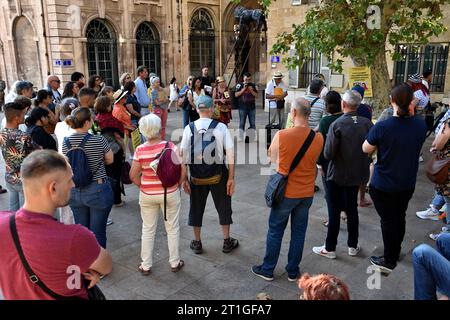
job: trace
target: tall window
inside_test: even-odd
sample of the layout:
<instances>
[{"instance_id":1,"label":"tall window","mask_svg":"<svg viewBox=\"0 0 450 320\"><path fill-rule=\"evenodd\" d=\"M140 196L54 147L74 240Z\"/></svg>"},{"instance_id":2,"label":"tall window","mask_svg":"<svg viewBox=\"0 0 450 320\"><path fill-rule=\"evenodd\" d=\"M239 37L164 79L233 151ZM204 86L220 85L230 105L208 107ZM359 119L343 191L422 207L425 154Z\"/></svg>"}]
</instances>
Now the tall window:
<instances>
[{"instance_id":1,"label":"tall window","mask_svg":"<svg viewBox=\"0 0 450 320\"><path fill-rule=\"evenodd\" d=\"M209 67L210 72L210 76L214 77L215 65L215 38L214 25L211 17L206 10L200 9L193 14L190 26L190 64L191 74L196 75L201 75L201 68L205 65Z\"/></svg>"},{"instance_id":2,"label":"tall window","mask_svg":"<svg viewBox=\"0 0 450 320\"><path fill-rule=\"evenodd\" d=\"M104 79L106 84L118 87L117 54L117 47L116 36L112 28L104 20L97 19L90 22L86 30L87 46L88 69L89 75L99 74Z\"/></svg>"},{"instance_id":3,"label":"tall window","mask_svg":"<svg viewBox=\"0 0 450 320\"><path fill-rule=\"evenodd\" d=\"M289 86L293 88L307 88L313 78L315 74L321 73L325 76L327 84L329 83L331 75L328 66L328 61L325 56L320 54L314 49L308 55L304 57L303 64L295 69L289 70ZM291 48L290 53L291 56L296 54L296 50L292 49Z\"/></svg>"},{"instance_id":4,"label":"tall window","mask_svg":"<svg viewBox=\"0 0 450 320\"><path fill-rule=\"evenodd\" d=\"M423 70L431 69L433 74L432 81L430 88L430 92L444 92L445 80L449 50L449 44L430 44L425 46L409 45L401 45L397 46L396 51L400 54L401 59L394 62L394 80L396 85L407 81L408 76L417 73L422 74Z\"/></svg>"},{"instance_id":5,"label":"tall window","mask_svg":"<svg viewBox=\"0 0 450 320\"><path fill-rule=\"evenodd\" d=\"M137 65L139 66L143 65L148 67L150 73L154 73L161 76L161 62L160 49L161 45L158 33L155 27L149 23L145 22L139 26L137 30L136 36L137 44L136 42Z\"/></svg>"}]
</instances>

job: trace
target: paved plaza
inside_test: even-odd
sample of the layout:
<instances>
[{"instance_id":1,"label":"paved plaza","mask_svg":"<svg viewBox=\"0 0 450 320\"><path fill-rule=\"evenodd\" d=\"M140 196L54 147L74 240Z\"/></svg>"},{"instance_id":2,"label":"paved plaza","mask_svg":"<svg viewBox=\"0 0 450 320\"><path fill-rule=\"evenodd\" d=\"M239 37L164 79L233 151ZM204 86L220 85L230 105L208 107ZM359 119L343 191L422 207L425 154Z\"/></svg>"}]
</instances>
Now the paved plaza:
<instances>
[{"instance_id":1,"label":"paved plaza","mask_svg":"<svg viewBox=\"0 0 450 320\"><path fill-rule=\"evenodd\" d=\"M233 200L233 217L234 223L231 227L231 236L240 240L240 246L230 254L222 254L222 233L211 197L208 201L202 231L203 255L196 255L188 248L193 236L192 228L187 225L190 198L182 192L180 254L186 265L179 273L171 273L168 261L167 239L161 214L156 235L152 274L146 278L136 270L140 262L141 236L142 223L138 201L138 189L134 186L126 186L125 206L113 209L111 214L114 224L108 227L108 237L107 248L113 258L113 272L102 280L100 286L108 299L195 300L211 299L216 300L255 300L257 293L266 292L275 300L298 299L297 283L288 282L284 268L287 262L287 253L290 237L290 225L286 230L274 281L268 282L252 274L250 270L252 265L261 263L264 255L269 212L263 197L267 176L261 175L261 165L255 164L247 165L239 164L236 169L236 191ZM399 265L389 277L382 277L379 289L370 289L367 284L370 275L369 284L377 286L372 273L366 273L370 263L368 258L372 255L381 255L383 246L379 218L374 208L359 208L361 253L355 258L347 255L347 235L345 223L341 224L341 229L336 260L331 260L312 254L312 246L323 245L327 230L322 223L327 215L327 211L321 180L316 179L321 190L315 194L314 202L311 208L303 258L300 267L303 274L331 273L339 277L349 286L352 299L370 300L375 299L394 299L407 300L413 298L413 275L411 252L419 243L434 243L427 235L442 228L440 222L419 220L415 215L416 210L423 210L430 202L433 192L433 186L427 179L424 172L424 164L421 163L415 193L408 208L406 233ZM181 125L181 112L173 112L169 114L168 128L170 133ZM257 127L262 130L267 122L267 114L259 109L257 115ZM0 195L0 210L8 210L8 194ZM4 161L0 159L0 184L4 186ZM428 138L423 150L425 161L429 158L428 150L432 138ZM239 119L238 112L234 109L232 127L237 129Z\"/></svg>"}]
</instances>

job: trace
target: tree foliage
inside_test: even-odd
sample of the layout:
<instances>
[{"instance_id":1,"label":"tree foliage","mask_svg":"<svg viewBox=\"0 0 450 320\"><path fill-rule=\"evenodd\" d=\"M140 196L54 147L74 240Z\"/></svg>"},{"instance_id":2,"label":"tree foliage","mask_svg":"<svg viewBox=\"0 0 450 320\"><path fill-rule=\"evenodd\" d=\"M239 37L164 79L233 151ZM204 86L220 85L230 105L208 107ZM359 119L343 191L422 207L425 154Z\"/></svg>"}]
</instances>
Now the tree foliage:
<instances>
[{"instance_id":1,"label":"tree foliage","mask_svg":"<svg viewBox=\"0 0 450 320\"><path fill-rule=\"evenodd\" d=\"M386 50L386 42L394 46L404 43L426 43L430 37L438 35L446 30L442 22L441 5L450 1L416 0L332 0L322 2L321 5L311 8L307 13L305 23L293 26L293 32L278 34L277 41L271 50L275 53L287 53L292 43L299 54L286 60L290 66L302 64L301 57L308 55L313 48L326 55L330 62L330 68L342 72L342 59L331 60L334 51L342 57L351 57L356 64L363 64L372 65L376 55ZM376 17L369 16L368 8L371 4L380 7L380 28L369 28L368 22L375 21ZM394 59L400 58L393 51L392 53Z\"/></svg>"},{"instance_id":2,"label":"tree foliage","mask_svg":"<svg viewBox=\"0 0 450 320\"><path fill-rule=\"evenodd\" d=\"M334 51L342 57L351 57L357 65L372 65L375 58L381 52L385 52L387 42L393 46L404 43L425 43L433 36L437 36L447 29L442 23L443 16L441 8L443 4L450 4L450 0L322 0L319 5L313 7L307 12L305 22L301 24L294 24L291 32L284 32L278 35L276 42L271 50L271 54L287 54L293 45L297 54L285 58L284 62L291 68L302 64L304 57L309 57L313 48L325 55L330 62L329 67L342 73L342 59L332 59ZM376 19L368 11L370 4L380 7L380 28L369 28L367 24ZM267 11L274 0L258 0L262 7ZM391 52L394 59L400 58L395 52ZM238 4L239 0L232 0Z\"/></svg>"}]
</instances>

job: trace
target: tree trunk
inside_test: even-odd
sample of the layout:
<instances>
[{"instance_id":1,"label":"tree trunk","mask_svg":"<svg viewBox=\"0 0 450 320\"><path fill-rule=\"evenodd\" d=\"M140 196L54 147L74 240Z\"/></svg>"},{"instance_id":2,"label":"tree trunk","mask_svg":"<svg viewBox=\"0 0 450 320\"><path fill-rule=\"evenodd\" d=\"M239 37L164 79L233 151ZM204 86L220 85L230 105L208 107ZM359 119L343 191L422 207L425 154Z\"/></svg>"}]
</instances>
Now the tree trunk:
<instances>
[{"instance_id":1,"label":"tree trunk","mask_svg":"<svg viewBox=\"0 0 450 320\"><path fill-rule=\"evenodd\" d=\"M389 96L391 87L390 84L390 80L387 66L387 62L384 47L382 51L381 49L375 58L372 66L370 67L371 71L372 81L372 86L373 98L366 98L365 96L365 101L372 105L374 112L374 117L379 115L390 103ZM351 57L354 65L357 67L363 67L368 65L365 59L360 57L359 58Z\"/></svg>"},{"instance_id":2,"label":"tree trunk","mask_svg":"<svg viewBox=\"0 0 450 320\"><path fill-rule=\"evenodd\" d=\"M388 70L385 50L380 50L376 56L373 64L371 67L372 85L373 97L370 101L374 109L374 115L379 115L390 103L389 97L391 89L391 82Z\"/></svg>"}]
</instances>

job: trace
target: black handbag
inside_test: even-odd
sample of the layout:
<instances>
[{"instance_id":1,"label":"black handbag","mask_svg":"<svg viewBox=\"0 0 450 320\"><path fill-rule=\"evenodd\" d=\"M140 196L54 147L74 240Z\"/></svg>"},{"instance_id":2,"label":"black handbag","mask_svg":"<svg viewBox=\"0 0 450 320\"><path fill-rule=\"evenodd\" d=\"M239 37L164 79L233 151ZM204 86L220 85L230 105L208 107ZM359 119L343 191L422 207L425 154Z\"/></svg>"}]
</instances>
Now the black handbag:
<instances>
[{"instance_id":1,"label":"black handbag","mask_svg":"<svg viewBox=\"0 0 450 320\"><path fill-rule=\"evenodd\" d=\"M80 297L70 297L62 296L54 292L45 285L34 272L31 268L26 259L23 252L18 235L17 230L15 219L15 214L10 215L10 229L16 249L19 255L21 261L23 265L29 276L29 280L33 283L37 285L45 292L52 297L57 300L86 300ZM83 284L86 288L88 295L88 300L107 300L103 293L97 285L89 289L89 281L85 279L83 282Z\"/></svg>"},{"instance_id":2,"label":"black handbag","mask_svg":"<svg viewBox=\"0 0 450 320\"><path fill-rule=\"evenodd\" d=\"M285 191L288 180L289 174L293 172L298 165L313 141L315 135L315 131L311 130L307 138L294 159L291 165L289 173L285 176L277 172L270 177L266 189L265 194L265 198L267 206L271 208L282 201L284 199Z\"/></svg>"}]
</instances>

